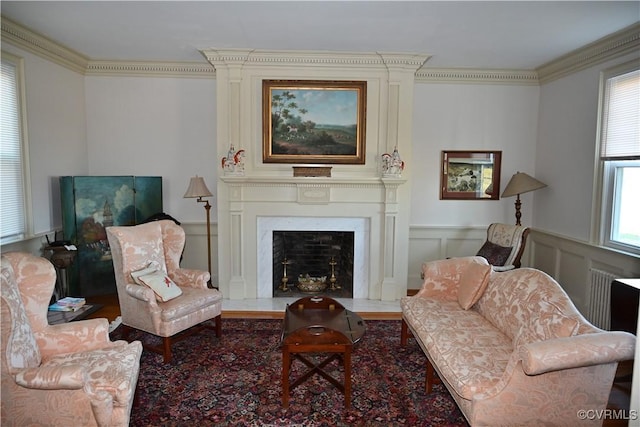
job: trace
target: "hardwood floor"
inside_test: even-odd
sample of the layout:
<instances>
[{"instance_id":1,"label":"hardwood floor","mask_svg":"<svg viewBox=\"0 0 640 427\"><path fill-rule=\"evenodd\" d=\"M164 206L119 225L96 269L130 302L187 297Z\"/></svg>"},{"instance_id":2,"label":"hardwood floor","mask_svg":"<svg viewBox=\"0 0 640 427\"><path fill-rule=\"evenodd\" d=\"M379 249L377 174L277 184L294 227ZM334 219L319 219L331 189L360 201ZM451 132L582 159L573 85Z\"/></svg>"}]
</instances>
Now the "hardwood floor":
<instances>
[{"instance_id":1,"label":"hardwood floor","mask_svg":"<svg viewBox=\"0 0 640 427\"><path fill-rule=\"evenodd\" d=\"M628 415L630 406L631 383L630 379L633 366L633 361L620 363L618 369L615 381L611 391L608 408L614 411L625 411ZM120 314L120 309L117 294L96 296L86 298L88 304L100 304L104 306L100 309L86 318L106 318L111 322L115 320ZM223 313L223 318L232 318L236 317L253 318L273 318L273 313L241 312L234 312ZM603 422L604 427L620 427L628 425L626 420L618 420L608 419Z\"/></svg>"}]
</instances>

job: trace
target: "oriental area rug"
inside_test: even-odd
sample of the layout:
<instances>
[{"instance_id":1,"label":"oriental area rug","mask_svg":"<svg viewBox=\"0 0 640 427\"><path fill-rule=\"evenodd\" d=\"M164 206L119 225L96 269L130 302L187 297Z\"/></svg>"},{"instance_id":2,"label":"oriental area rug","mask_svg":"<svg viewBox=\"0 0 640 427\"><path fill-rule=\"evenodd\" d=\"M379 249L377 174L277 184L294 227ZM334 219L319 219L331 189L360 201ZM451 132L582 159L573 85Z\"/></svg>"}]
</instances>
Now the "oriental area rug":
<instances>
[{"instance_id":1,"label":"oriental area rug","mask_svg":"<svg viewBox=\"0 0 640 427\"><path fill-rule=\"evenodd\" d=\"M137 405L132 409L131 426L399 426L467 426L465 419L444 386L436 385L433 392L427 395L424 389L425 357L415 340L411 339L405 348L400 345L400 320L366 321L367 329L361 341L354 346L352 357L352 388L351 407L345 410L343 394L319 375L315 375L291 391L289 409L282 408L282 353L280 347L281 320L239 319L223 319L221 339L208 330L173 344L173 362L164 364L160 355L147 351L143 352L137 390ZM159 339L136 330L130 337L151 344L159 343ZM342 381L342 367L335 361L324 369ZM304 373L307 367L295 360L292 367L292 380ZM121 327L112 333L112 339L120 339Z\"/></svg>"}]
</instances>

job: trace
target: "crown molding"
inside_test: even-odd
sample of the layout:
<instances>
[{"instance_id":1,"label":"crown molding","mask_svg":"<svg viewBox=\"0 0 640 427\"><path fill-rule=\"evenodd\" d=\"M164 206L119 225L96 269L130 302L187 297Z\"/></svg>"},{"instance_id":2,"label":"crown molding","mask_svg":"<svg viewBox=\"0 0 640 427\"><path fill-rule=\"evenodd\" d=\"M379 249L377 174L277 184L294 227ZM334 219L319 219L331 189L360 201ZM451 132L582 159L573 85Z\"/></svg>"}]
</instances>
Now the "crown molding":
<instances>
[{"instance_id":1,"label":"crown molding","mask_svg":"<svg viewBox=\"0 0 640 427\"><path fill-rule=\"evenodd\" d=\"M463 68L437 69L421 68L416 72L415 79L416 83L477 83L500 84L535 85L539 84L537 72L532 70L499 70L467 69Z\"/></svg>"},{"instance_id":2,"label":"crown molding","mask_svg":"<svg viewBox=\"0 0 640 427\"><path fill-rule=\"evenodd\" d=\"M541 66L536 69L539 75L540 83L547 83L552 81L612 59L634 52L638 53L640 50L640 23L637 23L585 46L560 57Z\"/></svg>"},{"instance_id":3,"label":"crown molding","mask_svg":"<svg viewBox=\"0 0 640 427\"><path fill-rule=\"evenodd\" d=\"M215 78L215 70L210 66L251 63L287 66L291 64L319 67L345 66L354 67L373 67L377 66L411 68L417 69L415 76L417 82L427 83L434 82L509 84L540 84L549 82L617 57L640 51L640 22L547 63L533 70L431 69L422 67L431 56L421 54L376 52L372 53L350 52L270 51L246 49L206 49L200 51L210 64L191 62L107 61L93 60L7 18L2 15L1 22L2 43L9 43L78 73L90 75L110 75Z\"/></svg>"},{"instance_id":4,"label":"crown molding","mask_svg":"<svg viewBox=\"0 0 640 427\"><path fill-rule=\"evenodd\" d=\"M364 67L369 68L376 67L417 69L422 66L429 57L429 55L408 53L378 52L312 51L276 50L230 49L220 49L213 48L200 50L203 56L215 67L241 65L246 66L257 65L262 67L266 66L283 67L291 66L330 67Z\"/></svg>"},{"instance_id":5,"label":"crown molding","mask_svg":"<svg viewBox=\"0 0 640 427\"><path fill-rule=\"evenodd\" d=\"M109 75L130 76L180 77L199 78L215 78L215 69L209 63L185 62L163 62L119 61L89 61L85 73L88 75L100 75L105 76Z\"/></svg>"},{"instance_id":6,"label":"crown molding","mask_svg":"<svg viewBox=\"0 0 640 427\"><path fill-rule=\"evenodd\" d=\"M34 54L40 56L80 74L84 74L88 63L88 58L77 52L65 47L54 41L42 35L32 31L21 25L3 16L1 18L1 31L2 43L7 42Z\"/></svg>"}]
</instances>

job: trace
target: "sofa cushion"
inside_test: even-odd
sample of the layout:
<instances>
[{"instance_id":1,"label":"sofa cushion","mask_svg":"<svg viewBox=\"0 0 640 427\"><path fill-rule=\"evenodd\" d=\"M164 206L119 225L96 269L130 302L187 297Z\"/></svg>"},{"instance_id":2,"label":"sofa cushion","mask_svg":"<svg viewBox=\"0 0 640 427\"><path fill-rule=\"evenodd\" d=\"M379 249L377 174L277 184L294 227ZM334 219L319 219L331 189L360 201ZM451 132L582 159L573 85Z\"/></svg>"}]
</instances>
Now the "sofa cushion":
<instances>
[{"instance_id":1,"label":"sofa cushion","mask_svg":"<svg viewBox=\"0 0 640 427\"><path fill-rule=\"evenodd\" d=\"M474 310L463 310L457 302L422 298L405 297L401 301L403 316L409 326L421 342L428 355L444 380L451 385L456 392L465 399L471 400L474 394L481 392L494 385L501 379L513 351L513 342Z\"/></svg>"},{"instance_id":2,"label":"sofa cushion","mask_svg":"<svg viewBox=\"0 0 640 427\"><path fill-rule=\"evenodd\" d=\"M487 240L478 252L476 256L481 256L485 258L491 265L500 266L504 266L511 253L513 249L512 247L506 247L493 243Z\"/></svg>"},{"instance_id":3,"label":"sofa cushion","mask_svg":"<svg viewBox=\"0 0 640 427\"><path fill-rule=\"evenodd\" d=\"M479 300L486 288L488 283L491 270L491 266L475 263L470 263L461 274L458 287L458 301L461 307L466 310L470 308Z\"/></svg>"}]
</instances>

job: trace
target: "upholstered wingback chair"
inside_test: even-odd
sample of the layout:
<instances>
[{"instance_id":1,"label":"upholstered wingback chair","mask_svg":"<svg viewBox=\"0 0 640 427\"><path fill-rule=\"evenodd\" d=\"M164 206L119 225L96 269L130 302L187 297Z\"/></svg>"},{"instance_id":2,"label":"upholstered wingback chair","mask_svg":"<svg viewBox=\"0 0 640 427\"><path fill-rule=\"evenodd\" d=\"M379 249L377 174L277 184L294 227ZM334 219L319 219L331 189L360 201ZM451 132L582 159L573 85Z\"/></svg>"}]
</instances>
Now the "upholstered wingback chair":
<instances>
[{"instance_id":1,"label":"upholstered wingback chair","mask_svg":"<svg viewBox=\"0 0 640 427\"><path fill-rule=\"evenodd\" d=\"M484 257L491 264L494 271L507 271L521 266L521 258L524 251L529 228L518 225L512 225L497 223L489 224L487 231L487 238L482 247L476 255Z\"/></svg>"},{"instance_id":2,"label":"upholstered wingback chair","mask_svg":"<svg viewBox=\"0 0 640 427\"><path fill-rule=\"evenodd\" d=\"M161 337L163 341L161 346L145 345L146 349L162 354L166 363L172 360L171 343L205 328L214 329L217 337L221 337L222 294L216 289L208 289L208 283L211 273L199 270L181 268L179 264L185 242L185 234L183 229L172 220L160 220L134 226L108 227L106 231L112 253L117 290L125 336L133 328ZM177 291L171 294L171 299L164 299L151 287L136 283L132 274L146 269L152 264L159 272L166 275L164 280ZM210 323L214 319L215 327Z\"/></svg>"},{"instance_id":3,"label":"upholstered wingback chair","mask_svg":"<svg viewBox=\"0 0 640 427\"><path fill-rule=\"evenodd\" d=\"M108 333L109 324L106 319L93 319L48 326L47 315L48 305L55 285L56 275L53 265L47 259L24 253L8 252L1 256L2 285L1 291L1 425L6 426L46 425L53 426L128 426L138 377L142 347L140 342L110 341Z\"/></svg>"}]
</instances>

